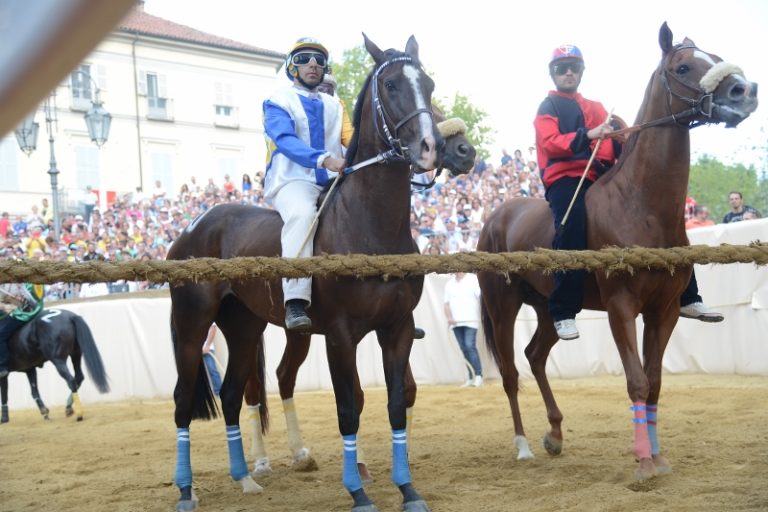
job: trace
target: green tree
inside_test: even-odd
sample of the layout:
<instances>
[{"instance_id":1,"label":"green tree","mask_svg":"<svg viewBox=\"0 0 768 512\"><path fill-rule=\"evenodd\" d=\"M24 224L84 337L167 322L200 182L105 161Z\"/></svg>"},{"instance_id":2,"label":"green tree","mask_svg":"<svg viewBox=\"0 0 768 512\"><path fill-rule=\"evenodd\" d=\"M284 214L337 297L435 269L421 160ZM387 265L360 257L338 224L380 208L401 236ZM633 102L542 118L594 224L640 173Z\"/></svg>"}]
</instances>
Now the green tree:
<instances>
[{"instance_id":1,"label":"green tree","mask_svg":"<svg viewBox=\"0 0 768 512\"><path fill-rule=\"evenodd\" d=\"M746 167L742 164L727 165L710 156L705 155L692 165L689 181L689 195L696 199L697 203L708 207L711 213L710 217L716 222L720 222L725 214L729 211L728 194L732 191L739 191L743 194L745 203L758 209L764 216L768 210L767 198L768 184L765 179L758 180L757 172L752 166Z\"/></svg>"},{"instance_id":2,"label":"green tree","mask_svg":"<svg viewBox=\"0 0 768 512\"><path fill-rule=\"evenodd\" d=\"M367 76L374 64L372 59L362 44L353 48L344 51L341 62L336 63L331 61L332 72L338 83L336 93L342 100L347 108L351 119L353 113L358 94L362 87Z\"/></svg>"},{"instance_id":3,"label":"green tree","mask_svg":"<svg viewBox=\"0 0 768 512\"><path fill-rule=\"evenodd\" d=\"M341 62L331 62L332 72L338 83L336 91L348 109L351 118L360 91L368 74L372 68L374 63L364 46L361 45L344 51ZM447 99L442 100L433 97L433 101L445 114L447 118L456 117L463 119L467 126L467 137L474 146L482 158L486 158L491 154L483 147L493 143L492 135L494 131L484 123L487 113L473 105L466 96L456 93L452 102Z\"/></svg>"},{"instance_id":4,"label":"green tree","mask_svg":"<svg viewBox=\"0 0 768 512\"><path fill-rule=\"evenodd\" d=\"M481 158L485 159L490 156L490 151L485 147L492 143L494 130L490 127L484 124L487 114L486 112L472 104L467 97L457 92L454 96L452 103L447 103L447 99L442 101L433 97L433 101L444 113L446 118L451 118L455 117L463 120L467 126L467 138L474 146Z\"/></svg>"}]
</instances>

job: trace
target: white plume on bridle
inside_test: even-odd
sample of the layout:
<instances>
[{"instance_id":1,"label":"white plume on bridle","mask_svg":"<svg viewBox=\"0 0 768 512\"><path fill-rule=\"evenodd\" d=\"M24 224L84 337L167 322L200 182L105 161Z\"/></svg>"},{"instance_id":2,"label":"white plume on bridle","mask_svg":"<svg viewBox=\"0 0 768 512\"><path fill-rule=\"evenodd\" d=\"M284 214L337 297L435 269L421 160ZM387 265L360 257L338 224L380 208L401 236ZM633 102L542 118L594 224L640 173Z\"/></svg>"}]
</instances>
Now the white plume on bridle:
<instances>
[{"instance_id":1,"label":"white plume on bridle","mask_svg":"<svg viewBox=\"0 0 768 512\"><path fill-rule=\"evenodd\" d=\"M708 94L713 92L719 85L723 79L732 74L744 76L744 74L740 67L739 67L734 64L722 61L710 68L707 72L701 79L699 83L701 88Z\"/></svg>"}]
</instances>

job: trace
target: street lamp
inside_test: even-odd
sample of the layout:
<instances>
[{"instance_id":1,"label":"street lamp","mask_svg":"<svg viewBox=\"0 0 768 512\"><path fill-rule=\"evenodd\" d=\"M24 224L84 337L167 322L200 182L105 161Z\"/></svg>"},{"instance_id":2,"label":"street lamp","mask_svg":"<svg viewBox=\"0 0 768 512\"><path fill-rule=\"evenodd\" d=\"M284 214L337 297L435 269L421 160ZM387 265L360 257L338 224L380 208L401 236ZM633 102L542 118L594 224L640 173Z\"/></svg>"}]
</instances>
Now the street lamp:
<instances>
[{"instance_id":1,"label":"street lamp","mask_svg":"<svg viewBox=\"0 0 768 512\"><path fill-rule=\"evenodd\" d=\"M50 160L48 173L50 177L54 226L56 241L60 240L61 230L61 220L59 214L58 179L59 170L57 170L54 147L54 124L57 123L57 118L55 98L56 94L54 90L45 101L43 108L45 114L46 128L49 136ZM91 107L84 116L90 139L100 148L107 141L111 124L111 115L103 108L102 103L99 99L99 89L96 83L90 75L82 70L77 70L81 75L89 79L95 85L95 95L91 103ZM16 138L21 150L29 156L36 148L39 125L34 119L35 112L24 119L21 124L15 131Z\"/></svg>"}]
</instances>

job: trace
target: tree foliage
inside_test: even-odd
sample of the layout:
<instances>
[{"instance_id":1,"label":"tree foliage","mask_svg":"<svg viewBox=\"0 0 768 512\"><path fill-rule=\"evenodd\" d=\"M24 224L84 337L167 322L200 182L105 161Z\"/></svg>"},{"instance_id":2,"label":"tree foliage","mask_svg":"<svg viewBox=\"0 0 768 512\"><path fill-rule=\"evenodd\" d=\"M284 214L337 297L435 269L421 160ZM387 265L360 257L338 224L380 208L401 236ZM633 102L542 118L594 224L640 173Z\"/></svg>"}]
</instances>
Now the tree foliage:
<instances>
[{"instance_id":1,"label":"tree foliage","mask_svg":"<svg viewBox=\"0 0 768 512\"><path fill-rule=\"evenodd\" d=\"M373 66L373 61L364 46L360 45L344 51L341 62L331 62L332 72L338 83L336 92L346 106L350 115L354 110L358 94L363 85L366 78ZM484 124L487 113L473 105L466 96L456 93L452 101L446 99L442 100L433 97L433 101L445 114L447 118L457 117L463 120L467 126L467 137L474 146L482 158L487 158L490 154L486 147L493 142L492 135L494 131L488 126Z\"/></svg>"},{"instance_id":2,"label":"tree foliage","mask_svg":"<svg viewBox=\"0 0 768 512\"><path fill-rule=\"evenodd\" d=\"M454 96L452 103L448 104L433 97L434 103L442 110L447 118L452 118L454 117L462 119L467 125L467 137L473 145L482 159L488 158L491 154L487 148L493 141L493 136L494 130L484 123L487 116L486 112L472 104L467 97L457 92Z\"/></svg>"},{"instance_id":3,"label":"tree foliage","mask_svg":"<svg viewBox=\"0 0 768 512\"><path fill-rule=\"evenodd\" d=\"M706 206L710 209L710 218L716 222L721 222L723 217L730 209L728 201L728 194L732 191L740 191L743 195L744 203L758 209L764 217L768 212L768 179L759 179L754 166L746 167L742 164L727 165L710 156L701 156L697 162L692 165L689 181L689 194L700 204Z\"/></svg>"},{"instance_id":4,"label":"tree foliage","mask_svg":"<svg viewBox=\"0 0 768 512\"><path fill-rule=\"evenodd\" d=\"M358 94L362 87L367 76L374 64L372 59L362 44L353 48L344 51L342 59L339 63L331 63L332 69L332 73L336 79L338 84L336 89L336 93L343 101L351 117L357 98Z\"/></svg>"}]
</instances>

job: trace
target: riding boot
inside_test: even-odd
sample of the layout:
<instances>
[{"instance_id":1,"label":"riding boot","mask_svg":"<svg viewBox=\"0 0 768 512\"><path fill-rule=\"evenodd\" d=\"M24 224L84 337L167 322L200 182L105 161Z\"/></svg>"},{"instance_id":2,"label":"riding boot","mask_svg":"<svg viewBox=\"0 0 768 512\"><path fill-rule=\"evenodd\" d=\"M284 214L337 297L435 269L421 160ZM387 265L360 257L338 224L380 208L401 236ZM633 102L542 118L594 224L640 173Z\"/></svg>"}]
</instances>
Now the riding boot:
<instances>
[{"instance_id":1,"label":"riding boot","mask_svg":"<svg viewBox=\"0 0 768 512\"><path fill-rule=\"evenodd\" d=\"M302 299L290 299L285 304L286 311L285 322L286 329L294 331L309 331L312 325L311 321L306 312L306 307L309 303Z\"/></svg>"}]
</instances>

